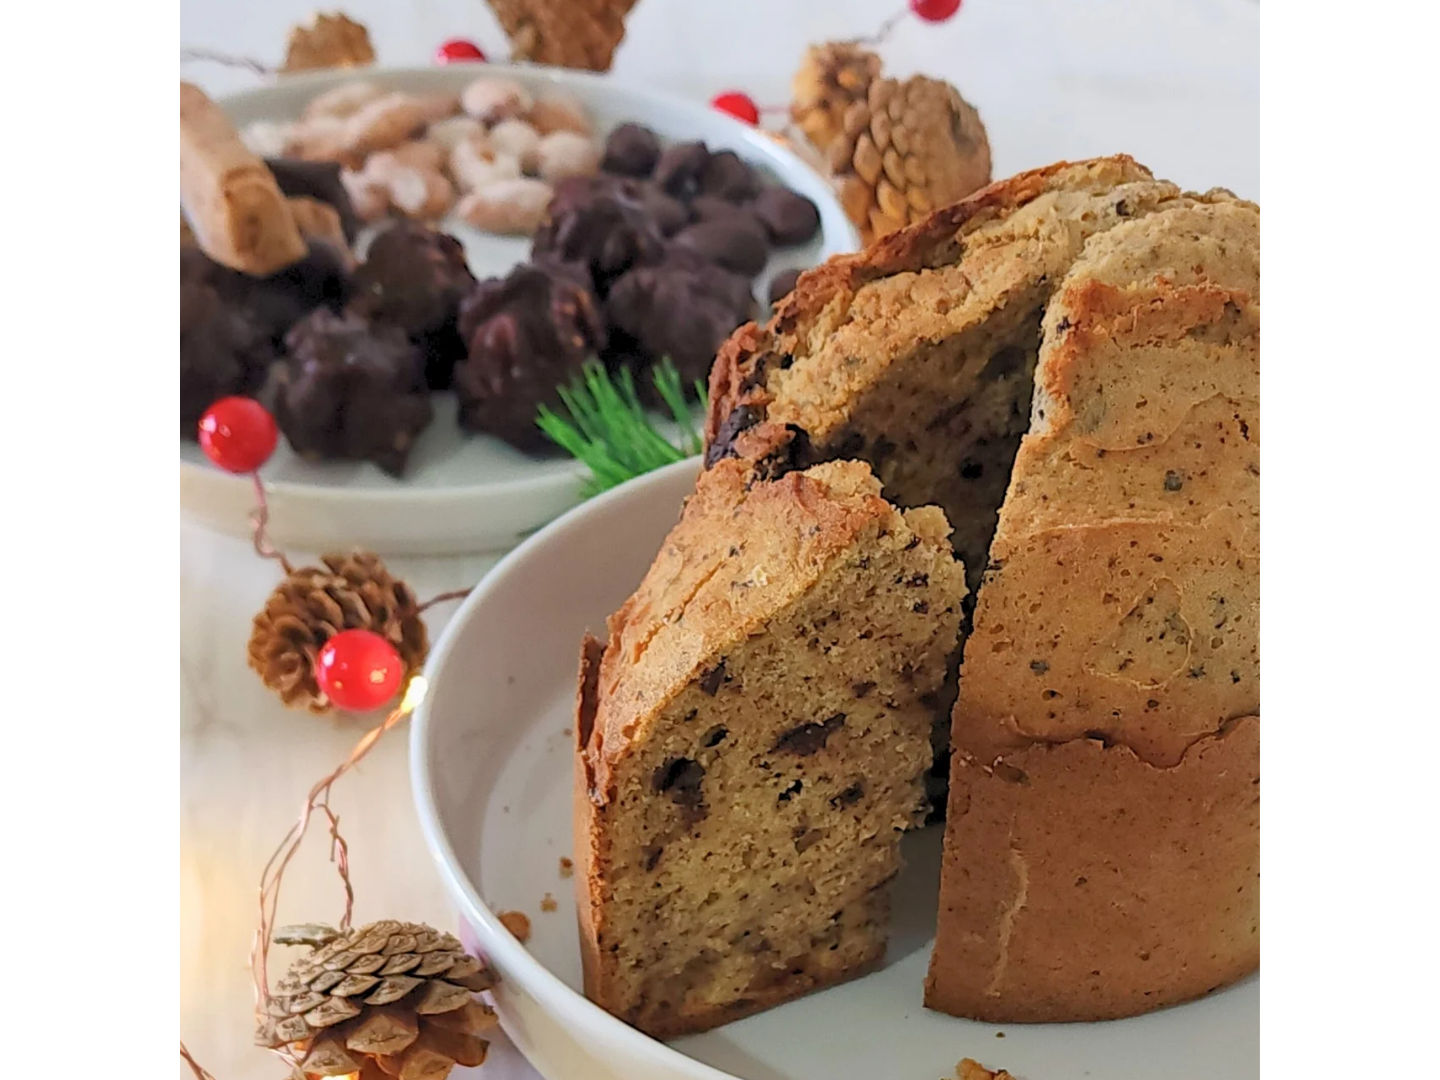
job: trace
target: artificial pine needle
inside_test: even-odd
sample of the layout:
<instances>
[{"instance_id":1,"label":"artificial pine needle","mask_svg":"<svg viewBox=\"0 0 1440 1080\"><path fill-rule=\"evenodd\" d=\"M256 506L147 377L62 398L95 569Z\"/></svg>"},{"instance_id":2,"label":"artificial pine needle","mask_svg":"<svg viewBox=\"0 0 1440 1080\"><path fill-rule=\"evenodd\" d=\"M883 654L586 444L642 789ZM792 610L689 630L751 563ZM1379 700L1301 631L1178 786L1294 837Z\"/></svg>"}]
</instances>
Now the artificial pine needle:
<instances>
[{"instance_id":1,"label":"artificial pine needle","mask_svg":"<svg viewBox=\"0 0 1440 1080\"><path fill-rule=\"evenodd\" d=\"M587 498L642 474L699 453L703 443L695 422L696 405L688 402L679 375L672 362L666 357L651 371L656 390L679 430L678 447L657 429L641 403L630 370L622 368L613 376L601 362L587 361L580 375L558 390L561 414L541 405L536 424L554 442L588 467L591 475L582 492ZM698 380L693 387L699 410L707 408L705 387Z\"/></svg>"}]
</instances>

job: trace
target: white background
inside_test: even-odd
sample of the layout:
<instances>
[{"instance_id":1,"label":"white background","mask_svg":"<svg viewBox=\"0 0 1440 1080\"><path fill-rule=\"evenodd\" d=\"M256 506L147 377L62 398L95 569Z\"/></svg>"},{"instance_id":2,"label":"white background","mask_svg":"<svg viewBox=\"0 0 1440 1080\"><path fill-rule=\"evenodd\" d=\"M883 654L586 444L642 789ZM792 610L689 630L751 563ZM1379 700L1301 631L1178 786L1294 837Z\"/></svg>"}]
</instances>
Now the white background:
<instances>
[{"instance_id":1,"label":"white background","mask_svg":"<svg viewBox=\"0 0 1440 1080\"><path fill-rule=\"evenodd\" d=\"M1247 197L1259 197L1258 6L1250 0L968 0L958 18L941 28L905 21L881 51L893 74L917 72L948 78L979 108L989 130L997 176L1060 159L1127 151L1162 176L1195 190L1224 185ZM181 1034L218 1080L274 1080L277 1065L250 1045L249 979L244 969L259 867L292 819L305 789L341 759L362 730L282 710L244 664L249 621L275 580L275 568L256 559L248 546L186 525L181 531ZM616 78L702 99L729 87L745 89L762 103L785 103L791 74L807 42L867 34L895 9L891 4L853 0L639 0L613 69ZM404 738L392 738L338 787L335 801L351 846L359 919L405 917L454 924L420 843L404 772ZM503 38L482 0L349 0L344 9L369 27L382 63L425 64L441 39L470 36L497 60L506 52ZM180 43L279 62L288 26L313 10L299 0L182 0ZM289 879L281 921L324 919L338 911L339 894L319 841L306 846ZM472 583L491 560L398 560L393 567L423 595ZM254 86L254 75L196 63L183 73L215 93ZM501 1051L483 1073L492 1080L534 1077ZM432 637L446 618L443 609L431 621Z\"/></svg>"}]
</instances>

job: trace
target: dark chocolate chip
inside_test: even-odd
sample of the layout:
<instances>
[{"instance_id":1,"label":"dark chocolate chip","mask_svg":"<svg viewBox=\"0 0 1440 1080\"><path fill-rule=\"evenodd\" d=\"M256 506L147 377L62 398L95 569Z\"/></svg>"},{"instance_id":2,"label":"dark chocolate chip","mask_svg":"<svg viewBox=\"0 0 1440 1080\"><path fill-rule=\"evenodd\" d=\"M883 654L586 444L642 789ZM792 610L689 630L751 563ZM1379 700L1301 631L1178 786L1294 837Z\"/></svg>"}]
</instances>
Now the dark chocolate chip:
<instances>
[{"instance_id":1,"label":"dark chocolate chip","mask_svg":"<svg viewBox=\"0 0 1440 1080\"><path fill-rule=\"evenodd\" d=\"M796 779L783 791L778 795L778 801L783 803L789 801L803 790L803 784L800 779Z\"/></svg>"},{"instance_id":2,"label":"dark chocolate chip","mask_svg":"<svg viewBox=\"0 0 1440 1080\"><path fill-rule=\"evenodd\" d=\"M668 793L675 803L683 807L698 807L702 800L701 786L705 773L704 767L692 759L680 757L668 759L656 770L651 780L657 792Z\"/></svg>"},{"instance_id":3,"label":"dark chocolate chip","mask_svg":"<svg viewBox=\"0 0 1440 1080\"><path fill-rule=\"evenodd\" d=\"M699 686L702 692L710 696L715 696L723 682L728 680L725 661L722 659L720 663L702 674L699 682Z\"/></svg>"},{"instance_id":4,"label":"dark chocolate chip","mask_svg":"<svg viewBox=\"0 0 1440 1080\"><path fill-rule=\"evenodd\" d=\"M712 748L716 746L726 738L728 734L728 729L722 725L714 727L707 733L702 741L703 745L708 748Z\"/></svg>"},{"instance_id":5,"label":"dark chocolate chip","mask_svg":"<svg viewBox=\"0 0 1440 1080\"><path fill-rule=\"evenodd\" d=\"M1037 675L1043 675L1049 671L1049 666L1048 662L1041 660L1035 660L1030 663L1030 670Z\"/></svg>"},{"instance_id":6,"label":"dark chocolate chip","mask_svg":"<svg viewBox=\"0 0 1440 1080\"><path fill-rule=\"evenodd\" d=\"M752 427L759 422L760 418L758 411L747 405L741 405L731 411L721 423L714 440L706 449L704 463L707 469L712 467L722 459L737 455L733 444L740 433Z\"/></svg>"},{"instance_id":7,"label":"dark chocolate chip","mask_svg":"<svg viewBox=\"0 0 1440 1080\"><path fill-rule=\"evenodd\" d=\"M852 688L854 695L857 699L862 699L875 689L877 684L875 682L866 680L854 684Z\"/></svg>"},{"instance_id":8,"label":"dark chocolate chip","mask_svg":"<svg viewBox=\"0 0 1440 1080\"><path fill-rule=\"evenodd\" d=\"M789 753L804 757L812 756L824 748L830 736L842 727L846 717L845 713L836 713L820 723L809 723L801 725L781 735L772 751Z\"/></svg>"},{"instance_id":9,"label":"dark chocolate chip","mask_svg":"<svg viewBox=\"0 0 1440 1080\"><path fill-rule=\"evenodd\" d=\"M804 196L784 188L768 187L761 191L751 205L754 213L767 230L773 243L784 246L805 243L815 236L820 226L820 215L814 203Z\"/></svg>"},{"instance_id":10,"label":"dark chocolate chip","mask_svg":"<svg viewBox=\"0 0 1440 1080\"><path fill-rule=\"evenodd\" d=\"M1175 492L1181 490L1183 486L1183 480L1180 474L1173 470L1166 471L1164 479L1164 489L1169 492Z\"/></svg>"},{"instance_id":11,"label":"dark chocolate chip","mask_svg":"<svg viewBox=\"0 0 1440 1080\"><path fill-rule=\"evenodd\" d=\"M659 140L653 131L639 124L627 123L615 128L606 139L604 156L600 167L603 171L627 176L640 177L649 176L660 156Z\"/></svg>"},{"instance_id":12,"label":"dark chocolate chip","mask_svg":"<svg viewBox=\"0 0 1440 1080\"><path fill-rule=\"evenodd\" d=\"M864 791L864 782L858 780L829 800L831 805L835 810L851 806L863 799Z\"/></svg>"}]
</instances>

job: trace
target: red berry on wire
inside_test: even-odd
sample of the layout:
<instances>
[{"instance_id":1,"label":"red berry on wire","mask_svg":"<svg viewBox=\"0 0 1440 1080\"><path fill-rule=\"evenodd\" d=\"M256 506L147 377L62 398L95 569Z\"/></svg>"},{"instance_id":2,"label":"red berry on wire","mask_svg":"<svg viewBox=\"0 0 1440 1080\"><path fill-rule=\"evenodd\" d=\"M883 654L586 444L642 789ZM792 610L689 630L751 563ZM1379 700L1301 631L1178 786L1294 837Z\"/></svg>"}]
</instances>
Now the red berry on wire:
<instances>
[{"instance_id":1,"label":"red berry on wire","mask_svg":"<svg viewBox=\"0 0 1440 1080\"><path fill-rule=\"evenodd\" d=\"M444 42L437 50L435 58L436 63L444 65L455 63L478 62L485 62L487 58L481 49L472 42L462 39L452 39Z\"/></svg>"},{"instance_id":2,"label":"red berry on wire","mask_svg":"<svg viewBox=\"0 0 1440 1080\"><path fill-rule=\"evenodd\" d=\"M961 0L909 0L909 5L913 13L924 21L932 23L940 23L946 21L954 16L961 6Z\"/></svg>"},{"instance_id":3,"label":"red berry on wire","mask_svg":"<svg viewBox=\"0 0 1440 1080\"><path fill-rule=\"evenodd\" d=\"M337 634L327 640L315 659L315 678L320 689L338 708L353 712L367 712L378 708L392 699L399 689L405 673L404 665L395 647L379 634L363 629L350 629Z\"/></svg>"},{"instance_id":4,"label":"red berry on wire","mask_svg":"<svg viewBox=\"0 0 1440 1080\"><path fill-rule=\"evenodd\" d=\"M736 91L728 91L718 95L711 100L711 106L751 125L756 125L759 121L759 110L755 102L746 94Z\"/></svg>"},{"instance_id":5,"label":"red berry on wire","mask_svg":"<svg viewBox=\"0 0 1440 1080\"><path fill-rule=\"evenodd\" d=\"M198 438L202 450L213 463L229 472L241 474L254 472L270 458L277 446L278 432L274 417L257 401L249 397L233 396L219 399L203 414L199 423Z\"/></svg>"}]
</instances>

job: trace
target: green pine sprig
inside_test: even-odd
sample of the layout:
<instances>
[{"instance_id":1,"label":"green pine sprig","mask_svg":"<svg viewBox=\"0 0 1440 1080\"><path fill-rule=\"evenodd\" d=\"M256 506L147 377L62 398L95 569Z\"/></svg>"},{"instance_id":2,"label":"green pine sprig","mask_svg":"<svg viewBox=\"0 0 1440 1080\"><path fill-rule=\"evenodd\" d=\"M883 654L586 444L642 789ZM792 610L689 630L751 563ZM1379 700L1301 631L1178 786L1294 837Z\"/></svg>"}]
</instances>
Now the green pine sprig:
<instances>
[{"instance_id":1,"label":"green pine sprig","mask_svg":"<svg viewBox=\"0 0 1440 1080\"><path fill-rule=\"evenodd\" d=\"M582 491L587 498L643 474L699 453L703 442L695 424L696 405L689 402L677 370L667 356L652 369L653 384L679 430L678 446L659 431L639 400L630 370L622 368L614 376L599 361L587 361L580 375L557 391L562 404L560 414L542 404L535 421L547 437L587 466L591 474ZM708 407L706 388L698 379L692 387L701 413Z\"/></svg>"}]
</instances>

